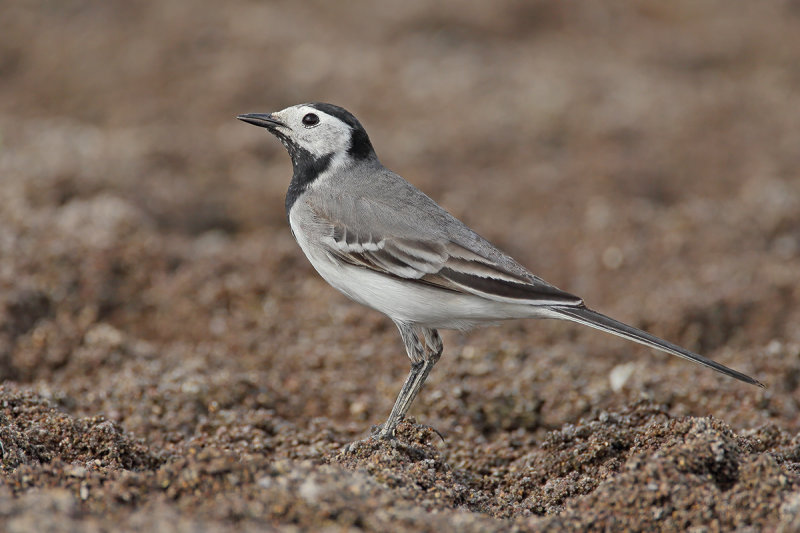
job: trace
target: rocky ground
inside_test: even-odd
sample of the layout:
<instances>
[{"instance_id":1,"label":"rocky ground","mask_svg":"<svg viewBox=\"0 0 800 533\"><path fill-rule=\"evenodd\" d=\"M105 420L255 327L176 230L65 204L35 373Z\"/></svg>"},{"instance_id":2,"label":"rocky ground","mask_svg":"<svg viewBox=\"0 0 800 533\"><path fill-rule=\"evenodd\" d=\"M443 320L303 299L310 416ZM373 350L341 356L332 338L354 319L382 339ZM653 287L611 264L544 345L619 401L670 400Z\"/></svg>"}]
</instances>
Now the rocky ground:
<instances>
[{"instance_id":1,"label":"rocky ground","mask_svg":"<svg viewBox=\"0 0 800 533\"><path fill-rule=\"evenodd\" d=\"M800 530L800 10L798 2L636 1L626 3L413 2L89 1L1 2L0 65L0 520L5 531L249 531L272 530L472 531L617 529L682 531ZM393 442L356 441L385 419L409 367L392 322L336 294L314 273L289 234L282 205L291 165L279 142L232 117L313 100L331 101L354 111L368 129L381 159L532 270L596 308L755 376L768 388L753 388L667 355L569 324L522 320L468 333L445 333L445 353Z\"/></svg>"}]
</instances>

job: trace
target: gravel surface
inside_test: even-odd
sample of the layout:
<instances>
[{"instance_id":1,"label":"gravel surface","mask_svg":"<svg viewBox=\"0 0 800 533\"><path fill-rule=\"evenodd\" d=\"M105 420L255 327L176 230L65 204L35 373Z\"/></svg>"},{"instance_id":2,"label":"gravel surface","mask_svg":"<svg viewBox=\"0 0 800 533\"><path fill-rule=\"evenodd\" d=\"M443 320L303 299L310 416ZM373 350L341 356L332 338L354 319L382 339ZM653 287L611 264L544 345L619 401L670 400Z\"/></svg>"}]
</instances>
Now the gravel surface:
<instances>
[{"instance_id":1,"label":"gravel surface","mask_svg":"<svg viewBox=\"0 0 800 533\"><path fill-rule=\"evenodd\" d=\"M636 0L631 2L313 2L68 0L56 2L0 2L0 474L0 529L7 531L341 531L765 530L800 531L800 5L797 1L753 2ZM547 321L516 321L467 333L445 332L445 352L392 443L365 439L372 425L384 421L410 365L392 322L336 293L314 272L291 237L282 205L291 165L279 142L233 118L242 112L267 112L305 101L328 101L347 107L363 121L382 160L534 272L598 309L752 375L769 387L762 391L667 355L577 326Z\"/></svg>"}]
</instances>

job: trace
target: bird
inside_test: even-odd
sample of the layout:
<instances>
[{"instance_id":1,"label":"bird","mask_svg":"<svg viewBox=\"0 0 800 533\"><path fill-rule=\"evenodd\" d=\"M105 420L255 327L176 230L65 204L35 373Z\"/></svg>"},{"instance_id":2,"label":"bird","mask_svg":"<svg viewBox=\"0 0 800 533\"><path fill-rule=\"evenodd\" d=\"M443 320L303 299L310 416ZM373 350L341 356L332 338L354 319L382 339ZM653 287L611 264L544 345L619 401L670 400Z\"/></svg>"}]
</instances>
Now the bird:
<instances>
[{"instance_id":1,"label":"bird","mask_svg":"<svg viewBox=\"0 0 800 533\"><path fill-rule=\"evenodd\" d=\"M241 121L264 128L281 142L291 158L293 171L285 199L286 214L292 234L311 264L325 281L351 299L388 316L395 323L412 366L386 422L373 428L372 437L395 440L395 432L443 351L439 329L465 330L510 319L541 318L566 320L594 328L703 365L742 382L764 387L757 379L586 307L583 299L558 288L534 274L461 222L415 186L382 165L363 126L353 114L341 107L327 103L316 102L294 105L273 113L247 113L236 116Z\"/></svg>"}]
</instances>

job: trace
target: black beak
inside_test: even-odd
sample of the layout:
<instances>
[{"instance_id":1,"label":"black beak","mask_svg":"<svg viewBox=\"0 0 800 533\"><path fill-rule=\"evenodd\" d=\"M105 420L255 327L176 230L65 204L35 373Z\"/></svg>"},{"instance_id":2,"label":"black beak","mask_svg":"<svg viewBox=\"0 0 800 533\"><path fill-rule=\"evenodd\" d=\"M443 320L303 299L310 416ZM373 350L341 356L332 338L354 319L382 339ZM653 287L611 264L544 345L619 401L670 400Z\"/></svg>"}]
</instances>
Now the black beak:
<instances>
[{"instance_id":1,"label":"black beak","mask_svg":"<svg viewBox=\"0 0 800 533\"><path fill-rule=\"evenodd\" d=\"M278 120L273 118L271 114L249 113L238 115L236 118L245 122L272 130L279 126L285 126L285 124Z\"/></svg>"}]
</instances>

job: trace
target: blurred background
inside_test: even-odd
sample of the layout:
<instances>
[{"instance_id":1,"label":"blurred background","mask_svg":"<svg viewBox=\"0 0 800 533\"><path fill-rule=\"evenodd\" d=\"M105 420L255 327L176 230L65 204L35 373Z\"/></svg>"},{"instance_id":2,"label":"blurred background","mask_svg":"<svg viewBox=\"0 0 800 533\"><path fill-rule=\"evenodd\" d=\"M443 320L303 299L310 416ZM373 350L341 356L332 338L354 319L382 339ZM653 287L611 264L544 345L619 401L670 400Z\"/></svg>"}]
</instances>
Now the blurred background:
<instances>
[{"instance_id":1,"label":"blurred background","mask_svg":"<svg viewBox=\"0 0 800 533\"><path fill-rule=\"evenodd\" d=\"M521 321L465 335L448 333L443 358L411 412L444 432L489 435L510 429L544 431L576 419L596 407L620 405L646 394L678 413L713 414L740 428L769 418L783 427L798 428L796 388L800 379L800 174L800 2L642 1L623 2L475 2L105 1L58 0L0 3L0 376L48 395L75 414L103 414L151 442L177 445L224 424L220 414L264 412L297 430L316 420L345 441L385 418L409 366L391 322L346 300L320 280L295 245L285 221L283 198L291 173L289 158L274 138L233 118L242 112L268 112L306 101L328 101L352 110L369 132L381 160L540 276L584 298L590 306L718 359L771 385L765 395L686 363L575 326Z\"/></svg>"}]
</instances>

